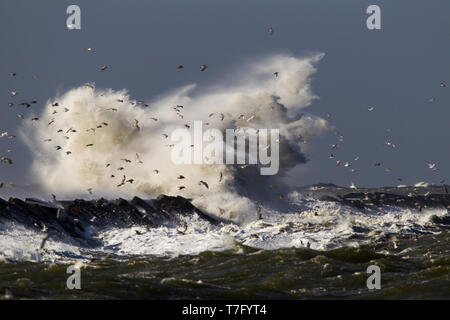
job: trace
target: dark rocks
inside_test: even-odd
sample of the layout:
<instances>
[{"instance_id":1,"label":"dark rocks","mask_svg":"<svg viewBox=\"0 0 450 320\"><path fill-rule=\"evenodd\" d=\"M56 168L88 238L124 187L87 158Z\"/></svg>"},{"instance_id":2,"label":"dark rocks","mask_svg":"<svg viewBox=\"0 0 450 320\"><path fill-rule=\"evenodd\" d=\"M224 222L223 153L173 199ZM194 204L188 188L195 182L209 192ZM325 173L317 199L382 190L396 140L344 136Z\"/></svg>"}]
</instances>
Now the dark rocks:
<instances>
[{"instance_id":1,"label":"dark rocks","mask_svg":"<svg viewBox=\"0 0 450 320\"><path fill-rule=\"evenodd\" d=\"M439 217L435 215L431 218L432 223L438 224L442 226L447 226L445 227L450 228L450 216Z\"/></svg>"},{"instance_id":2,"label":"dark rocks","mask_svg":"<svg viewBox=\"0 0 450 320\"><path fill-rule=\"evenodd\" d=\"M323 195L319 197L319 200L322 201L337 202L341 202L342 200L335 196L329 195L325 194L327 195Z\"/></svg>"},{"instance_id":3,"label":"dark rocks","mask_svg":"<svg viewBox=\"0 0 450 320\"><path fill-rule=\"evenodd\" d=\"M327 195L323 195L319 197L319 200L324 201L336 201L340 198L342 199L342 203L362 209L367 207L376 206L376 207L383 206L394 206L415 208L421 211L423 208L450 208L450 194L430 194L426 195L408 194L409 195L380 192L351 192L340 195L339 197L334 197Z\"/></svg>"},{"instance_id":4,"label":"dark rocks","mask_svg":"<svg viewBox=\"0 0 450 320\"><path fill-rule=\"evenodd\" d=\"M111 201L102 198L96 201L88 201L81 199L76 199L72 201L60 201L53 203L49 203L34 199L21 200L16 198L10 198L7 202L0 198L0 224L4 221L12 221L38 231L44 231L51 235L59 234L69 236L91 246L98 244L93 238L97 232L111 227L126 228L138 225L149 227L155 227L164 224L180 224L181 218L185 216L192 216L196 214L201 218L213 223L218 223L217 219L204 213L193 205L186 199L182 197L173 197L162 195L155 200L144 200L135 196L130 202L121 198Z\"/></svg>"},{"instance_id":5,"label":"dark rocks","mask_svg":"<svg viewBox=\"0 0 450 320\"><path fill-rule=\"evenodd\" d=\"M191 204L191 202L184 198L180 196L175 197L163 195L160 195L154 202L155 207L160 211L167 214L172 215L175 213L178 213L184 216L190 216L196 213L202 218L214 224L218 222L217 218L214 218L204 213L197 208Z\"/></svg>"}]
</instances>

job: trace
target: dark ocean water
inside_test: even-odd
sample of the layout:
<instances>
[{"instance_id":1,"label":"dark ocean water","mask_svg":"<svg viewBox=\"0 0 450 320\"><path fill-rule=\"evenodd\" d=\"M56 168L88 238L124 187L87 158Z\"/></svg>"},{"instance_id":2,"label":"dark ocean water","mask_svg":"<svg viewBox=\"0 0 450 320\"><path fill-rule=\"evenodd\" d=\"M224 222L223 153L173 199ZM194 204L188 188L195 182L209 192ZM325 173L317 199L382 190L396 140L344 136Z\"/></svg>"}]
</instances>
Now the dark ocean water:
<instances>
[{"instance_id":1,"label":"dark ocean water","mask_svg":"<svg viewBox=\"0 0 450 320\"><path fill-rule=\"evenodd\" d=\"M326 251L317 251L309 249L292 249L260 250L244 247L240 251L204 252L196 256L184 256L168 259L152 257L139 257L114 259L106 258L94 261L81 268L81 290L69 290L66 286L66 264L18 262L0 264L0 289L8 291L12 298L24 299L450 299L450 232L443 232L438 235L422 235L398 240L397 249L389 242L358 248L342 248ZM381 290L367 290L367 267L374 264L381 268ZM384 254L376 253L384 250L391 253Z\"/></svg>"}]
</instances>

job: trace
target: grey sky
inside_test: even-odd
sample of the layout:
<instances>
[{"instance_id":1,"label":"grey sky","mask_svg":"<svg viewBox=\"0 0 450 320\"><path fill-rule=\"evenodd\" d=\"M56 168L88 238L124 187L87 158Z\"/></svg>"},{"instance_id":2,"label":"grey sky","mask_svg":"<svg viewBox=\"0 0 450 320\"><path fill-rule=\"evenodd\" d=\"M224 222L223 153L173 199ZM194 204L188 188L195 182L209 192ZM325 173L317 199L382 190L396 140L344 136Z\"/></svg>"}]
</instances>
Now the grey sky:
<instances>
[{"instance_id":1,"label":"grey sky","mask_svg":"<svg viewBox=\"0 0 450 320\"><path fill-rule=\"evenodd\" d=\"M450 118L450 2L446 0L419 1L415 0L382 1L350 0L310 0L300 1L226 0L91 1L43 1L3 0L0 4L0 99L1 103L0 130L16 135L21 120L16 117L17 113L31 113L21 107L8 108L7 102L18 103L35 99L39 103L31 108L40 109L46 100L73 87L92 81L100 87L118 89L126 88L135 99L149 100L174 88L191 83L206 84L219 80L241 63L274 53L287 52L300 56L313 52L323 52L327 54L319 64L311 86L319 98L306 111L325 117L327 113L332 114L332 123L346 139L337 150L331 150L330 145L338 141L332 132L314 141L309 163L294 170L289 180L298 186L326 181L348 186L351 180L359 186L395 185L399 176L408 184L423 180L436 183L443 179L450 181L450 133L448 122ZM19 140L0 139L0 154L5 157L7 149L12 149L13 165L0 164L0 181L21 184L28 183L27 174L32 155ZM81 7L82 29L70 31L65 27L66 7L74 3ZM371 31L366 28L366 8L371 4L378 4L382 11L382 30ZM327 159L331 152L344 161L360 156L354 167L360 170L353 174L346 168L336 167L335 160ZM440 170L436 173L427 168L427 162L436 163ZM101 73L98 68L105 63L110 66L109 72ZM8 94L13 89L19 89L20 95L12 99ZM398 146L395 150L383 144L388 139ZM208 64L207 72L199 73L200 64ZM274 36L268 36L267 30L272 25L275 30ZM94 47L95 55L87 54L86 47ZM448 81L449 87L443 89L438 85ZM181 72L175 68L180 64L186 67ZM382 168L373 167L375 162L382 162ZM392 168L392 173L384 173L384 167ZM376 107L372 113L367 110L368 105ZM9 72L17 72L16 78L9 77ZM431 96L437 99L432 105L428 101Z\"/></svg>"}]
</instances>

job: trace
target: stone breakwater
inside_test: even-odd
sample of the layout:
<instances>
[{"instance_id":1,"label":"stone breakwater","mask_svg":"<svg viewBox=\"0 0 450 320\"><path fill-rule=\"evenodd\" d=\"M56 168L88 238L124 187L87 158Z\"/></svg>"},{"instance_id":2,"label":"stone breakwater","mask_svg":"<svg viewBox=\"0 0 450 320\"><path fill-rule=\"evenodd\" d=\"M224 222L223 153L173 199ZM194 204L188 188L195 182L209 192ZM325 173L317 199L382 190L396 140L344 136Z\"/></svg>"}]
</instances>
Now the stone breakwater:
<instances>
[{"instance_id":1,"label":"stone breakwater","mask_svg":"<svg viewBox=\"0 0 450 320\"><path fill-rule=\"evenodd\" d=\"M157 227L163 225L184 225L183 218L196 215L200 218L212 224L220 223L220 219L208 215L197 208L187 199L180 196L175 197L162 195L155 199L147 200L136 197L129 201L121 198L114 200L99 199L90 201L79 199L71 201L61 201L45 202L30 198L23 199L11 198L7 201L0 199L0 224L7 221L20 224L33 230L46 232L49 236L67 236L89 247L100 245L95 238L96 234L107 228L114 227L125 228L135 226Z\"/></svg>"}]
</instances>

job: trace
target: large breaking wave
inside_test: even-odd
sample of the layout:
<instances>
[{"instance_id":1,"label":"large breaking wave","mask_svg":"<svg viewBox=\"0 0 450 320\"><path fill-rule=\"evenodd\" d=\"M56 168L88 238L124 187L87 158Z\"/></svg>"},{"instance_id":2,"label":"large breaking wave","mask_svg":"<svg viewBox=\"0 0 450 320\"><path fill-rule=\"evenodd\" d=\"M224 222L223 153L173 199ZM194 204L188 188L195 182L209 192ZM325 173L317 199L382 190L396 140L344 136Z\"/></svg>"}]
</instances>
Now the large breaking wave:
<instances>
[{"instance_id":1,"label":"large breaking wave","mask_svg":"<svg viewBox=\"0 0 450 320\"><path fill-rule=\"evenodd\" d=\"M302 109L310 105L316 97L310 89L311 76L316 72L315 64L322 58L323 53L305 58L283 55L276 55L239 68L234 74L234 82L219 81L202 88L190 84L161 96L153 101L141 102L134 100L126 90L97 89L94 85L85 85L75 88L47 102L38 122L28 121L20 134L33 153L32 170L39 184L59 197L89 197L88 190L92 193L92 197L130 197L134 196L155 197L160 194L179 195L193 199L193 203L207 212L240 222L254 220L259 200L279 197L282 188L279 179L294 166L307 161L302 141L328 129L328 121L313 115L303 115ZM250 127L257 129L280 129L280 171L275 177L260 176L258 166L253 165L243 168L231 165L175 165L171 160L171 144L170 135L173 130L192 125L194 120L201 120L209 126L220 130ZM134 181L118 187L124 175ZM199 184L199 180L207 182L209 189ZM274 184L278 186L277 193L269 187ZM179 175L185 176L183 180L178 179Z\"/></svg>"}]
</instances>

